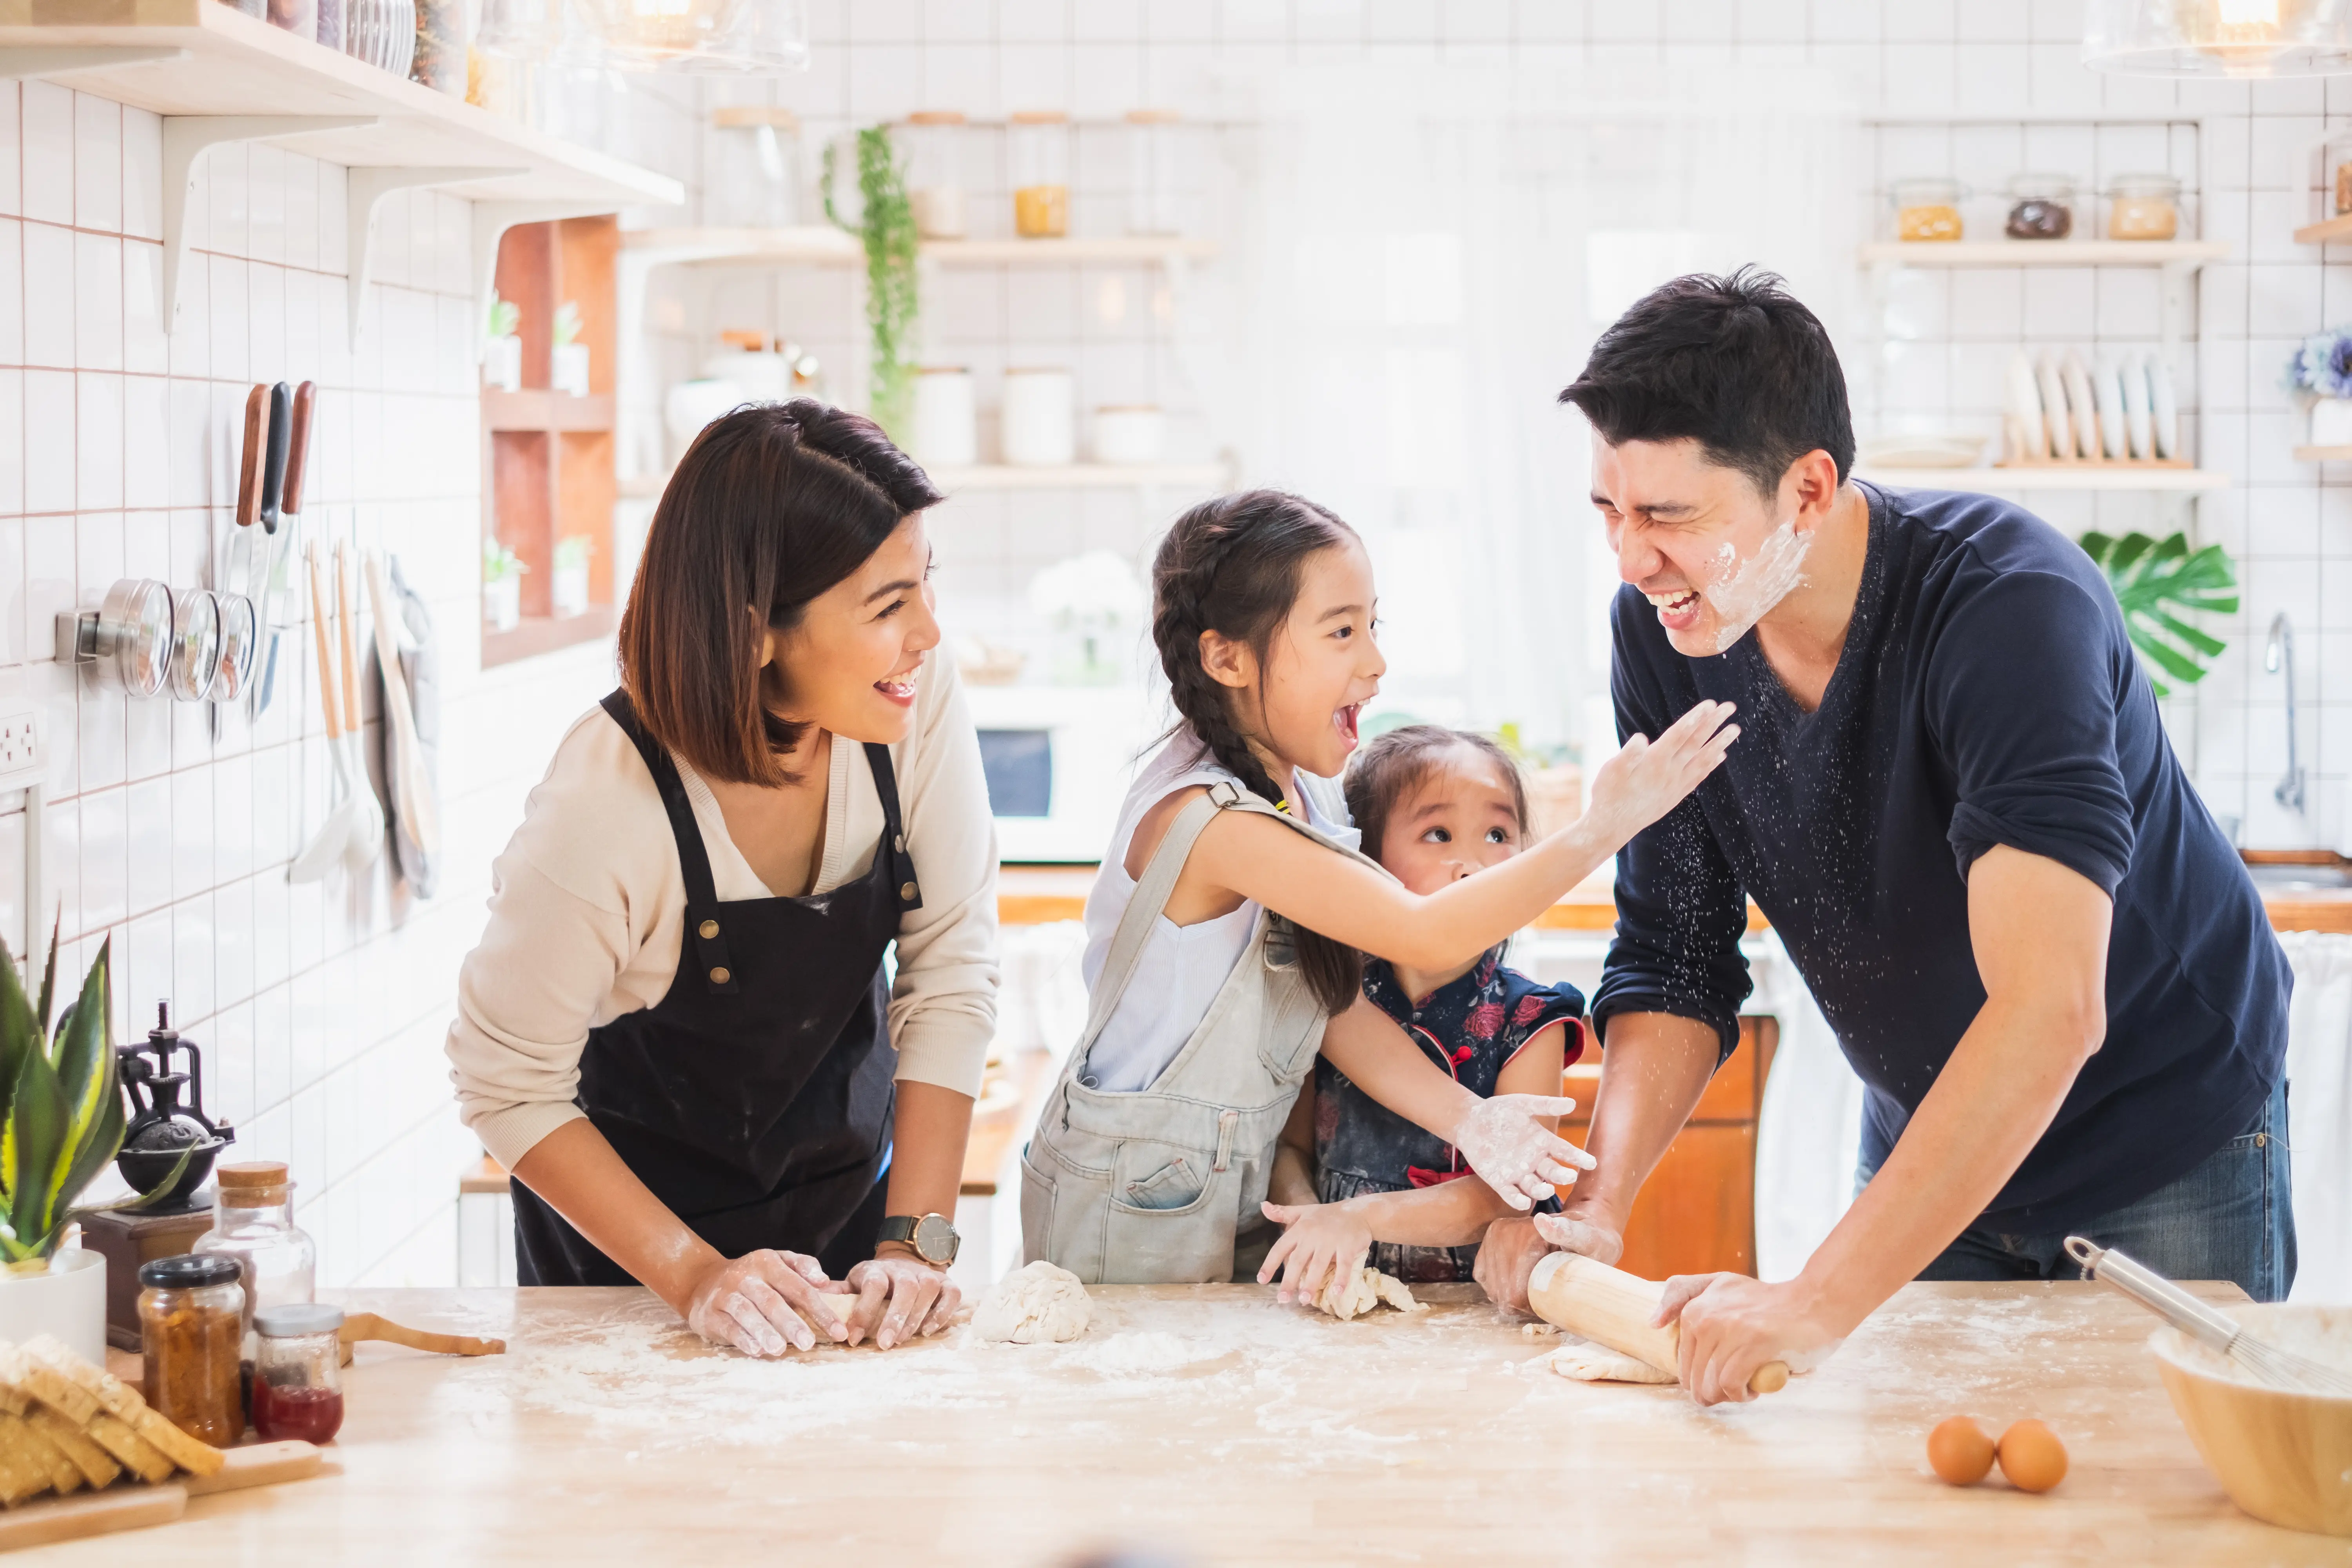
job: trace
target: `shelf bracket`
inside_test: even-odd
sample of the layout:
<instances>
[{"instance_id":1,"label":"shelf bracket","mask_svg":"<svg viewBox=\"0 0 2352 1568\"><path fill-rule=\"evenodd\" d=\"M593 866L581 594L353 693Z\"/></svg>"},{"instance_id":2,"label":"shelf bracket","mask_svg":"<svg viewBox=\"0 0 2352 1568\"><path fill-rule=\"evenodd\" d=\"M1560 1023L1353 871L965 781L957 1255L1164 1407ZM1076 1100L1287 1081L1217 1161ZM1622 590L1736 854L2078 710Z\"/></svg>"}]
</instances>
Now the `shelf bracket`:
<instances>
[{"instance_id":1,"label":"shelf bracket","mask_svg":"<svg viewBox=\"0 0 2352 1568\"><path fill-rule=\"evenodd\" d=\"M46 79L92 69L174 61L186 58L189 51L176 47L148 46L57 46L0 48L0 79Z\"/></svg>"},{"instance_id":2,"label":"shelf bracket","mask_svg":"<svg viewBox=\"0 0 2352 1568\"><path fill-rule=\"evenodd\" d=\"M529 174L529 169L510 167L355 165L347 167L347 258L350 270L348 339L355 350L361 338L365 289L373 275L373 235L375 211L383 197L398 190L466 181L506 178Z\"/></svg>"},{"instance_id":3,"label":"shelf bracket","mask_svg":"<svg viewBox=\"0 0 2352 1568\"><path fill-rule=\"evenodd\" d=\"M491 300L494 291L500 239L509 228L522 225L607 215L616 210L614 202L505 201L477 200L473 203L472 242L475 270L476 330L473 347L478 363L486 355Z\"/></svg>"},{"instance_id":4,"label":"shelf bracket","mask_svg":"<svg viewBox=\"0 0 2352 1568\"><path fill-rule=\"evenodd\" d=\"M380 121L373 116L342 117L264 115L238 116L164 116L163 122L162 226L163 248L160 312L167 334L174 328L179 302L179 276L186 250L185 209L199 158L212 146L230 142L263 141L306 133L375 126Z\"/></svg>"}]
</instances>

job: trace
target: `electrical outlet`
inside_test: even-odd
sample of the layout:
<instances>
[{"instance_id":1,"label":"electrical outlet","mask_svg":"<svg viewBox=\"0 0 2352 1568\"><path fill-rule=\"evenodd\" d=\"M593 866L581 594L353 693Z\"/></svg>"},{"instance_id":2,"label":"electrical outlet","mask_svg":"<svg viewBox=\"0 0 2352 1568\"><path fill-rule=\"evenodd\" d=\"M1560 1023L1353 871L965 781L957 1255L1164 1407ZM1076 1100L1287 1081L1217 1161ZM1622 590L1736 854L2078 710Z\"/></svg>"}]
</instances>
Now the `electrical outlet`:
<instances>
[{"instance_id":1,"label":"electrical outlet","mask_svg":"<svg viewBox=\"0 0 2352 1568\"><path fill-rule=\"evenodd\" d=\"M42 781L47 764L45 728L33 709L0 714L0 791L19 790Z\"/></svg>"}]
</instances>

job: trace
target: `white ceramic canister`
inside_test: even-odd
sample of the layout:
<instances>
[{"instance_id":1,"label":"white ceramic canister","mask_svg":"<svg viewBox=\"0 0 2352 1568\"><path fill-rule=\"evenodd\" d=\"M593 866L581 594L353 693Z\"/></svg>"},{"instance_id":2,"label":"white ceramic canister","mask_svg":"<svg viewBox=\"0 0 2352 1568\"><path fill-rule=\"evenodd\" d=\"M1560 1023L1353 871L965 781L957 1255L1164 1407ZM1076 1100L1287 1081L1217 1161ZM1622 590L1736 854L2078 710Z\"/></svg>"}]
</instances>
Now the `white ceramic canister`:
<instances>
[{"instance_id":1,"label":"white ceramic canister","mask_svg":"<svg viewBox=\"0 0 2352 1568\"><path fill-rule=\"evenodd\" d=\"M1097 463L1118 466L1147 466L1160 462L1164 446L1165 418L1156 405L1102 405L1094 411L1093 453Z\"/></svg>"},{"instance_id":2,"label":"white ceramic canister","mask_svg":"<svg viewBox=\"0 0 2352 1568\"><path fill-rule=\"evenodd\" d=\"M670 388L665 402L665 424L670 437L672 461L682 455L707 425L747 401L743 386L730 380L701 379L677 383Z\"/></svg>"},{"instance_id":3,"label":"white ceramic canister","mask_svg":"<svg viewBox=\"0 0 2352 1568\"><path fill-rule=\"evenodd\" d=\"M973 466L977 461L976 411L972 378L968 369L955 365L919 368L915 386L913 456L928 468L954 468Z\"/></svg>"},{"instance_id":4,"label":"white ceramic canister","mask_svg":"<svg viewBox=\"0 0 2352 1568\"><path fill-rule=\"evenodd\" d=\"M46 1333L55 1337L93 1365L104 1365L106 1342L107 1266L102 1254L79 1247L61 1247L52 1255L46 1274L0 1276L0 1333L15 1343Z\"/></svg>"},{"instance_id":5,"label":"white ceramic canister","mask_svg":"<svg viewBox=\"0 0 2352 1568\"><path fill-rule=\"evenodd\" d=\"M1005 372L1003 404L1003 446L1004 460L1013 466L1055 467L1072 464L1076 457L1074 385L1070 372L1063 367L1013 367Z\"/></svg>"}]
</instances>

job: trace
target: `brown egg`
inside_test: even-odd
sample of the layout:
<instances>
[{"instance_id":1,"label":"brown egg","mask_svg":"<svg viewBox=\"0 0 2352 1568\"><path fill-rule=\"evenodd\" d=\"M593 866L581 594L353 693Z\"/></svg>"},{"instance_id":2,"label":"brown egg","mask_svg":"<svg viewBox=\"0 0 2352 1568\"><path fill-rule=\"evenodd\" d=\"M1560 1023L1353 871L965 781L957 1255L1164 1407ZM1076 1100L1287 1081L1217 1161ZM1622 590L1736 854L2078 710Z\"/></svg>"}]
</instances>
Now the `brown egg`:
<instances>
[{"instance_id":1,"label":"brown egg","mask_svg":"<svg viewBox=\"0 0 2352 1568\"><path fill-rule=\"evenodd\" d=\"M1929 1435L1927 1450L1930 1465L1940 1479L1955 1486L1971 1485L1987 1476L1995 1458L1995 1445L1973 1419L1965 1415L1952 1417L1939 1424Z\"/></svg>"},{"instance_id":2,"label":"brown egg","mask_svg":"<svg viewBox=\"0 0 2352 1568\"><path fill-rule=\"evenodd\" d=\"M2039 1420L2027 1419L2013 1424L2002 1434L1998 1446L1998 1456L2003 1473L2011 1485L2022 1490L2038 1493L2052 1489L2064 1479L2068 1469L2068 1458L2064 1446L2053 1432Z\"/></svg>"}]
</instances>

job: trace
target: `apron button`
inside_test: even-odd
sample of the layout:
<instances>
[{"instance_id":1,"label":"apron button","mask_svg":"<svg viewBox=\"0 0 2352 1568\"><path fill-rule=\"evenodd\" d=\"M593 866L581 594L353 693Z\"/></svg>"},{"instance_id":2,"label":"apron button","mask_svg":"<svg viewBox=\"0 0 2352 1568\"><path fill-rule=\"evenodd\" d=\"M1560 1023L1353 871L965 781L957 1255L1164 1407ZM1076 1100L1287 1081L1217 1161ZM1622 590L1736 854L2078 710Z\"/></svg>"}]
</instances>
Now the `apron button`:
<instances>
[{"instance_id":1,"label":"apron button","mask_svg":"<svg viewBox=\"0 0 2352 1568\"><path fill-rule=\"evenodd\" d=\"M718 984L727 984L731 977L730 970L723 966L712 968L709 972L709 978L712 983Z\"/></svg>"},{"instance_id":2,"label":"apron button","mask_svg":"<svg viewBox=\"0 0 2352 1568\"><path fill-rule=\"evenodd\" d=\"M714 938L719 934L719 923L714 920L705 920L698 927L699 935L705 939Z\"/></svg>"},{"instance_id":3,"label":"apron button","mask_svg":"<svg viewBox=\"0 0 2352 1568\"><path fill-rule=\"evenodd\" d=\"M917 885L912 881L907 881L900 886L899 892L901 899L905 900L912 900L917 895Z\"/></svg>"},{"instance_id":4,"label":"apron button","mask_svg":"<svg viewBox=\"0 0 2352 1568\"><path fill-rule=\"evenodd\" d=\"M894 837L893 844L895 852L903 854L906 849L905 838L902 834Z\"/></svg>"}]
</instances>

